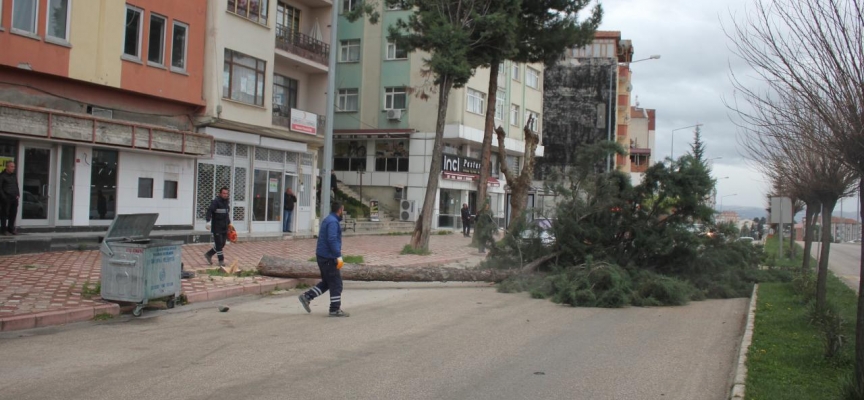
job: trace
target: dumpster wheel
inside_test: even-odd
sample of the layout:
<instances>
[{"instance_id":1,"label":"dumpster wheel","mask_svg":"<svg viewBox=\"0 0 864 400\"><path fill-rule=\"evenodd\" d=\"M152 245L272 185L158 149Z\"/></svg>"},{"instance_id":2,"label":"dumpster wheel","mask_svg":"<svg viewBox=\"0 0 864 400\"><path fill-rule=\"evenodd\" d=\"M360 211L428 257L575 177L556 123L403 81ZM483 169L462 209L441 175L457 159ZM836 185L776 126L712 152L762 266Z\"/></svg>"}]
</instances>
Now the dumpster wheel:
<instances>
[{"instance_id":1,"label":"dumpster wheel","mask_svg":"<svg viewBox=\"0 0 864 400\"><path fill-rule=\"evenodd\" d=\"M173 296L168 300L166 302L166 307L169 309L173 309L175 306L175 299Z\"/></svg>"},{"instance_id":2,"label":"dumpster wheel","mask_svg":"<svg viewBox=\"0 0 864 400\"><path fill-rule=\"evenodd\" d=\"M136 306L132 312L132 315L136 317L140 317L143 313L143 311L144 305L136 305Z\"/></svg>"}]
</instances>

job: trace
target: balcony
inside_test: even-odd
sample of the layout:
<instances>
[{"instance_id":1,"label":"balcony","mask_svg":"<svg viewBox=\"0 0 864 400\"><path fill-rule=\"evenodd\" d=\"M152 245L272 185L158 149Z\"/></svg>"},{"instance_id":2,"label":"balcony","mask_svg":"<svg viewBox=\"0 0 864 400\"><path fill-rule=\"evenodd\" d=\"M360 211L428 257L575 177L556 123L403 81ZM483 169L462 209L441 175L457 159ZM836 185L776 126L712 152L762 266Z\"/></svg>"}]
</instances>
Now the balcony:
<instances>
[{"instance_id":1,"label":"balcony","mask_svg":"<svg viewBox=\"0 0 864 400\"><path fill-rule=\"evenodd\" d=\"M276 48L312 61L326 67L329 63L330 45L303 33L277 28L276 44Z\"/></svg>"},{"instance_id":2,"label":"balcony","mask_svg":"<svg viewBox=\"0 0 864 400\"><path fill-rule=\"evenodd\" d=\"M276 126L283 127L293 131L313 135L319 135L323 136L326 125L326 117L323 115L319 115L307 112L301 110L293 109L310 118L306 118L305 124L302 118L292 122L291 108L283 108L275 104L272 116L272 124Z\"/></svg>"}]
</instances>

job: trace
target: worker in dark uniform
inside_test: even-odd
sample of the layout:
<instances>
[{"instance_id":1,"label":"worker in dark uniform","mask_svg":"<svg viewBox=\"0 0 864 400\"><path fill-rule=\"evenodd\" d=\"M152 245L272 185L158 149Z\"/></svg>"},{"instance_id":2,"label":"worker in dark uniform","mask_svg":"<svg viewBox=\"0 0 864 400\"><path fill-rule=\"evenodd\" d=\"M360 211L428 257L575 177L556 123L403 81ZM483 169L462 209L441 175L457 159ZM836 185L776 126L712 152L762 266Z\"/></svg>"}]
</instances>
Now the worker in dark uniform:
<instances>
[{"instance_id":1,"label":"worker in dark uniform","mask_svg":"<svg viewBox=\"0 0 864 400\"><path fill-rule=\"evenodd\" d=\"M15 227L16 220L20 198L20 192L17 177L15 173L16 166L13 161L8 161L5 166L5 170L0 173L0 235L16 235L17 231Z\"/></svg>"},{"instance_id":2,"label":"worker in dark uniform","mask_svg":"<svg viewBox=\"0 0 864 400\"><path fill-rule=\"evenodd\" d=\"M461 210L461 218L463 226L463 236L470 237L471 225L471 216L469 208L467 203L463 203Z\"/></svg>"},{"instance_id":3,"label":"worker in dark uniform","mask_svg":"<svg viewBox=\"0 0 864 400\"><path fill-rule=\"evenodd\" d=\"M230 218L229 191L227 187L221 187L219 194L211 203L206 214L206 227L213 234L214 246L204 255L209 265L213 265L212 259L213 255L217 255L220 268L224 266L224 260L223 249L227 239L228 227L231 223Z\"/></svg>"},{"instance_id":4,"label":"worker in dark uniform","mask_svg":"<svg viewBox=\"0 0 864 400\"><path fill-rule=\"evenodd\" d=\"M340 223L344 209L340 202L334 200L331 204L331 214L324 219L320 225L316 253L316 259L321 275L321 281L309 290L303 294L299 295L299 300L306 311L311 313L310 302L328 290L330 291L330 300L329 317L346 317L350 315L341 309L341 296L343 285L340 270L343 264L341 251L342 241Z\"/></svg>"}]
</instances>

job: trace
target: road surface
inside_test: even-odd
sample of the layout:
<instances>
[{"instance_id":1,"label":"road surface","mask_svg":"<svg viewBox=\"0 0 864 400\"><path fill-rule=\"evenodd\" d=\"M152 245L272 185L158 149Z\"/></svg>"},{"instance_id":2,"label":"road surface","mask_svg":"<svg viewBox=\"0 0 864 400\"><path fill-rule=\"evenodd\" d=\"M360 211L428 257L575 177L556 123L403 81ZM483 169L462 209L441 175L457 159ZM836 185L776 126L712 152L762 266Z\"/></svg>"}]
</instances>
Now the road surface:
<instances>
[{"instance_id":1,"label":"road surface","mask_svg":"<svg viewBox=\"0 0 864 400\"><path fill-rule=\"evenodd\" d=\"M171 310L147 311L141 318L121 317L114 320L0 335L0 399L337 399L341 398L364 399L725 399L746 315L747 299L702 301L683 307L607 309L573 308L530 298L525 294L501 294L488 285L437 284L347 283L343 303L351 318L327 318L327 299L314 301L312 315L302 310L294 291L263 297L245 297L218 303L231 305L227 313L217 312L217 303L201 303Z\"/></svg>"},{"instance_id":2,"label":"road surface","mask_svg":"<svg viewBox=\"0 0 864 400\"><path fill-rule=\"evenodd\" d=\"M831 245L829 259L829 268L849 286L857 292L859 285L860 272L861 244L856 244L840 243ZM818 244L814 244L814 252L819 248Z\"/></svg>"}]
</instances>

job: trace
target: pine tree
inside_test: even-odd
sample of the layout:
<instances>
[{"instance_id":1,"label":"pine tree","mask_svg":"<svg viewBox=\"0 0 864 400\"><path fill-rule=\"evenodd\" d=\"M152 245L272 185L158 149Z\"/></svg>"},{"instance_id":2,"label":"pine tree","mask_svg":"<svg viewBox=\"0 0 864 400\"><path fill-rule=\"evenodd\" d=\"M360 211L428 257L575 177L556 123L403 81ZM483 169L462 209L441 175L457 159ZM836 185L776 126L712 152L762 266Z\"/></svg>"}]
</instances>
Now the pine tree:
<instances>
[{"instance_id":1,"label":"pine tree","mask_svg":"<svg viewBox=\"0 0 864 400\"><path fill-rule=\"evenodd\" d=\"M701 138L701 129L698 125L694 131L694 141L691 145L691 153L694 158L699 162L704 163L705 161L704 157L705 149L705 145Z\"/></svg>"}]
</instances>

